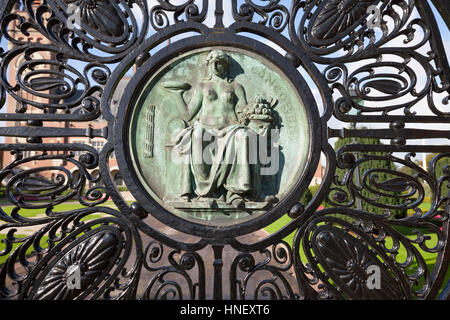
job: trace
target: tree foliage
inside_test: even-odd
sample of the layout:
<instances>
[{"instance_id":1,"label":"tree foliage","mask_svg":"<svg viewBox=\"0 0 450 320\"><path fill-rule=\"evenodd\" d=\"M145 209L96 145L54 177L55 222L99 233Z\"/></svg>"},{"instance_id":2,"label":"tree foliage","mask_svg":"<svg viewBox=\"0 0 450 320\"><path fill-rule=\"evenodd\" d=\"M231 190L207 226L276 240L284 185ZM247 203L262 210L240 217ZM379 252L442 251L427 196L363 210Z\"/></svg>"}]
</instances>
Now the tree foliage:
<instances>
[{"instance_id":1,"label":"tree foliage","mask_svg":"<svg viewBox=\"0 0 450 320\"><path fill-rule=\"evenodd\" d=\"M312 187L309 187L303 194L301 198L300 202L305 205L309 203L312 200L313 196L313 195L310 188Z\"/></svg>"},{"instance_id":2,"label":"tree foliage","mask_svg":"<svg viewBox=\"0 0 450 320\"><path fill-rule=\"evenodd\" d=\"M446 156L442 157L437 161L435 165L434 172L436 176L438 179L444 176L449 176L450 174L450 157L444 157ZM450 181L447 180L447 183L443 183L440 191L442 196L446 196L450 194ZM429 164L432 159L439 155L439 154L435 153L433 154L429 154L426 158L427 164L427 168L429 168Z\"/></svg>"},{"instance_id":3,"label":"tree foliage","mask_svg":"<svg viewBox=\"0 0 450 320\"><path fill-rule=\"evenodd\" d=\"M352 177L354 185L359 186L361 185L361 180L367 170L374 169L385 169L395 171L396 169L394 163L388 160L380 160L368 160L361 163L358 167L359 173L359 178L356 170ZM380 196L364 188L361 191L362 196L372 200L378 204L385 205L397 206L401 205L402 201L399 197L402 193L394 192L387 192L372 186L374 190L389 194L391 196ZM334 148L336 151L340 148L348 144L356 144L354 143L376 145L382 144L380 140L375 138L344 138L336 141ZM374 205L363 199L360 201L357 197L352 207L355 209L360 209L364 211L379 214L385 213L385 209L379 206ZM377 182L380 183L387 181L396 177L397 176L381 171L377 171ZM402 218L406 216L406 209L391 209L392 216L395 218ZM336 168L336 174L341 181L348 170L348 169ZM340 188L349 194L346 186L338 186L333 183L332 188ZM384 153L376 152L367 152L366 155L373 155L380 156ZM359 153L354 153L355 159L362 159L363 154Z\"/></svg>"},{"instance_id":4,"label":"tree foliage","mask_svg":"<svg viewBox=\"0 0 450 320\"><path fill-rule=\"evenodd\" d=\"M435 163L434 172L430 173L435 175L437 179L449 174L450 168L450 157L442 157ZM417 173L413 169L407 166L403 166L398 169L398 171L409 175L413 176ZM439 156L439 153L431 153L426 156L426 167L428 171L430 167L430 163L435 157ZM441 191L441 196L447 196L450 190L448 183L443 183ZM413 162L415 162L418 166L423 167L423 163L420 159ZM424 187L429 194L429 187L426 183Z\"/></svg>"}]
</instances>

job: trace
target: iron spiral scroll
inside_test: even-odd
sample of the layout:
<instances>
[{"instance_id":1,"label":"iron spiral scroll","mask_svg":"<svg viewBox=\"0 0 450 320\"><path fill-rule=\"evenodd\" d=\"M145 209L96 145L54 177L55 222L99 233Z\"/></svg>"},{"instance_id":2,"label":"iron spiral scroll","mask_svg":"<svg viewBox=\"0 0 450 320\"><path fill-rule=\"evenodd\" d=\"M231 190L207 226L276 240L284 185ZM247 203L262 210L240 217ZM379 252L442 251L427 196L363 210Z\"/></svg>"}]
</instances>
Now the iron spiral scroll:
<instances>
[{"instance_id":1,"label":"iron spiral scroll","mask_svg":"<svg viewBox=\"0 0 450 320\"><path fill-rule=\"evenodd\" d=\"M285 299L296 300L323 299L449 299L450 153L449 143L427 143L436 139L449 139L450 69L440 29L450 26L450 6L446 1L382 0L215 0L156 1L134 0L5 0L0 3L1 42L0 61L0 113L3 161L0 172L5 198L0 204L0 299L140 299ZM172 215L150 195L131 168L126 127L139 86L181 56L207 49L226 51L231 58L246 52L246 62L255 55L281 73L305 106L306 125L310 133L304 169L292 184L292 191L277 203L271 203L268 212L231 225L213 226ZM111 158L116 159L126 185L135 200L127 202L112 173ZM318 166L325 166L323 178L311 199L303 200ZM368 287L368 267L375 267L379 276L379 288ZM434 155L425 169L418 161L423 152ZM159 134L151 123L144 132L153 139ZM170 84L172 89L189 91L191 84ZM334 150L333 142L345 139L348 143ZM141 146L151 157L154 145ZM151 107L146 122L156 121ZM383 163L383 167L366 167L370 163ZM395 217L398 211L409 212L405 217ZM92 141L101 141L101 148L92 146ZM278 113L275 98L270 105ZM272 223L279 228L266 232ZM123 80L131 83L123 90ZM76 273L79 280L70 283Z\"/></svg>"}]
</instances>

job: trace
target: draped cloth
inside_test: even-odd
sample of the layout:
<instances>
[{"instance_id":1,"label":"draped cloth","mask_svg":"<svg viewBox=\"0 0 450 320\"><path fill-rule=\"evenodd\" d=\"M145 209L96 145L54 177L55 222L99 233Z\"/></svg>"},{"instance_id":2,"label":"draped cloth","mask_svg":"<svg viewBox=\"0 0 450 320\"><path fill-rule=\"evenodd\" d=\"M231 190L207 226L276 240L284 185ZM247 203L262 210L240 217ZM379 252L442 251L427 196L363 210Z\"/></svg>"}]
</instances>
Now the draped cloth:
<instances>
[{"instance_id":1,"label":"draped cloth","mask_svg":"<svg viewBox=\"0 0 450 320\"><path fill-rule=\"evenodd\" d=\"M177 135L174 149L183 159L182 196L195 194L201 197L210 197L217 198L222 196L226 202L230 203L237 198L243 198L243 195L251 193L258 177L255 173L256 167L250 161L252 156L249 136L253 133L251 129L243 125L236 124L220 129L208 126L196 121L193 125L180 131Z\"/></svg>"}]
</instances>

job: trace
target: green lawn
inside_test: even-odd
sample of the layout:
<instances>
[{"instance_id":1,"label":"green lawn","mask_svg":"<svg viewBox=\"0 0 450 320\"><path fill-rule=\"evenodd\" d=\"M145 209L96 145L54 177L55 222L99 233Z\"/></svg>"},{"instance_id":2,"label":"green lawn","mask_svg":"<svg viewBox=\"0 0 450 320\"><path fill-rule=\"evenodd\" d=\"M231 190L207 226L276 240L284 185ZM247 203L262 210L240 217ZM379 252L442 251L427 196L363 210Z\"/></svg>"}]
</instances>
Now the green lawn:
<instances>
[{"instance_id":1,"label":"green lawn","mask_svg":"<svg viewBox=\"0 0 450 320\"><path fill-rule=\"evenodd\" d=\"M437 255L436 253L430 253L422 250L418 245L414 244L414 246L418 249L425 261L427 265L430 272L433 270L435 263ZM274 233L282 227L292 221L286 214L284 216L270 225L265 228L266 231L271 234ZM397 256L396 259L400 263L405 261L407 254L405 248L401 247ZM415 239L417 235L411 234L409 228L398 227L397 230L401 232L406 236L411 239ZM434 234L426 234L432 238L425 243L431 248L437 243L437 236ZM283 239L289 244L292 245L295 231ZM407 274L413 274L412 270L415 270L417 267L417 263L413 263L411 266L406 269ZM392 239L388 236L385 241L386 248L392 248ZM300 255L302 261L307 261L306 256L301 248ZM443 283L445 284L450 278L450 270L448 270L445 279Z\"/></svg>"},{"instance_id":2,"label":"green lawn","mask_svg":"<svg viewBox=\"0 0 450 320\"><path fill-rule=\"evenodd\" d=\"M56 205L53 210L55 212L60 212L74 210L84 208L86 207L82 205L75 203L68 203L64 204ZM31 218L45 215L45 209L24 209L20 210L20 216L27 218ZM81 221L86 221L100 218L105 215L101 213L95 213L82 218ZM5 249L5 245L2 241L6 238L6 234L0 234L0 252ZM40 243L42 247L46 247L47 245L48 236L43 236ZM13 206L1 207L6 213L10 214L12 209L14 208ZM4 263L8 256L0 256L0 265ZM104 202L103 206L114 206L113 201L109 201L105 203ZM15 237L18 238L23 238L27 236L23 234L16 234ZM22 243L13 243L13 250L14 250ZM27 249L27 254L31 254L32 248ZM18 231L20 233L20 227Z\"/></svg>"},{"instance_id":3,"label":"green lawn","mask_svg":"<svg viewBox=\"0 0 450 320\"><path fill-rule=\"evenodd\" d=\"M425 214L431 207L431 203L429 201L425 201L418 206ZM410 209L407 211L407 215L409 216L414 214L415 212L414 210Z\"/></svg>"},{"instance_id":4,"label":"green lawn","mask_svg":"<svg viewBox=\"0 0 450 320\"><path fill-rule=\"evenodd\" d=\"M264 229L270 233L274 233L282 227L290 222L292 220L286 215ZM58 212L66 211L84 208L85 206L75 203L68 203L55 206L53 211ZM430 271L433 270L437 254L425 252L416 246L423 256ZM45 209L23 209L19 212L21 216L29 218L45 214ZM404 248L401 248L397 257L396 258L398 262L403 262L406 257L406 252ZM414 239L416 235L404 233L410 231L400 227L397 229L412 239ZM82 220L89 220L98 218L102 216L102 214L92 214ZM294 234L293 232L284 239L286 242L292 245ZM428 241L429 247L436 243L436 235L430 234L431 239ZM43 237L41 241L41 246L46 246L46 244L48 237ZM386 240L386 246L389 248L392 244L392 240L388 237ZM111 200L103 204L103 206L107 206L114 207L114 204ZM13 207L3 207L3 210L9 214ZM7 257L5 256L0 256L0 264L4 263ZM305 253L301 250L300 254L303 261L306 261ZM7 236L3 234L0 234L0 243ZM448 271L444 284L450 277L450 271ZM406 271L414 270L417 265L413 265ZM0 251L4 249L4 245L3 242L0 246ZM14 244L13 246L14 250L19 244ZM24 237L24 235L16 235L16 237ZM28 255L32 250L31 248L27 251ZM422 210L428 210L425 206Z\"/></svg>"},{"instance_id":5,"label":"green lawn","mask_svg":"<svg viewBox=\"0 0 450 320\"><path fill-rule=\"evenodd\" d=\"M0 252L4 250L5 248L4 239L6 238L6 234L0 234ZM48 236L43 236L41 239L40 243L41 247L45 248L47 245ZM10 253L4 256L0 256L0 265L4 263L7 259ZM13 243L13 249L10 251L12 252L23 243ZM24 238L27 236L19 234L15 234L15 238ZM31 246L28 250L27 248L26 254L28 255L33 251L33 247Z\"/></svg>"}]
</instances>

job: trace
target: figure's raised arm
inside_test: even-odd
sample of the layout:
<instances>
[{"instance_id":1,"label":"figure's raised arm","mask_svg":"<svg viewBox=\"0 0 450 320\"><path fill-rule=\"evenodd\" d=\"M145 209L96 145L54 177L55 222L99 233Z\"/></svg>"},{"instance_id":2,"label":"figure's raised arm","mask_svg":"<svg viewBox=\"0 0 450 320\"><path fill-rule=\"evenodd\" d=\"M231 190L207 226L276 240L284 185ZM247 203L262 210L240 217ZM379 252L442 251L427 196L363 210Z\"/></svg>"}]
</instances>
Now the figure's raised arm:
<instances>
[{"instance_id":1,"label":"figure's raised arm","mask_svg":"<svg viewBox=\"0 0 450 320\"><path fill-rule=\"evenodd\" d=\"M181 116L184 120L188 122L192 120L198 112L202 104L203 97L201 87L197 86L194 89L191 99L188 104L184 99L183 93L191 89L191 85L187 83L183 82L175 81L166 81L161 85L166 89L175 93L174 97L176 105Z\"/></svg>"}]
</instances>

